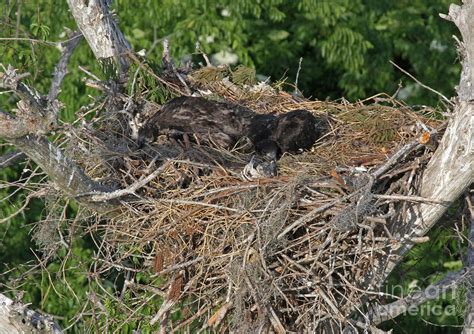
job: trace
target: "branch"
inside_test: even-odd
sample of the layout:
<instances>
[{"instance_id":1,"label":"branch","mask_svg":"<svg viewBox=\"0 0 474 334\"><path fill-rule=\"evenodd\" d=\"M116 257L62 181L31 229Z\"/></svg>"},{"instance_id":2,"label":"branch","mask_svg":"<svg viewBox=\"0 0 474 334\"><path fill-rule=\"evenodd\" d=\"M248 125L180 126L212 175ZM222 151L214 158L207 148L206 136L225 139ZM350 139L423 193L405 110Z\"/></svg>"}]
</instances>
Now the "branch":
<instances>
[{"instance_id":1,"label":"branch","mask_svg":"<svg viewBox=\"0 0 474 334\"><path fill-rule=\"evenodd\" d=\"M466 51L463 63L463 71L458 89L459 98L454 110L453 116L449 120L445 133L424 172L421 184L420 196L445 203L449 205L463 194L474 178L474 105L471 101L474 97L474 90L472 90L471 69L474 69L474 22L471 18L474 13L474 2L470 1L460 7L452 4L450 10L450 17L456 24L464 37ZM422 203L409 212L405 224L410 233L402 235L397 247L392 253L379 283L382 283L403 257L414 245L411 239L424 236L442 216L447 209L448 205Z\"/></svg>"},{"instance_id":2,"label":"branch","mask_svg":"<svg viewBox=\"0 0 474 334\"><path fill-rule=\"evenodd\" d=\"M6 68L2 65L0 65L4 72L0 72L0 88L4 89L8 89L14 91L17 96L21 99L28 103L33 110L45 117L45 99L35 90L30 88L21 82L21 80L29 76L29 73L18 74L16 69L15 69L10 65Z\"/></svg>"},{"instance_id":3,"label":"branch","mask_svg":"<svg viewBox=\"0 0 474 334\"><path fill-rule=\"evenodd\" d=\"M82 194L79 196L91 195L91 200L95 202L100 202L107 201L129 195L136 195L135 192L150 182L158 176L163 173L163 171L170 165L167 163L165 163L157 169L146 177L142 178L128 187L123 189L108 192L104 193L96 193L98 192Z\"/></svg>"},{"instance_id":4,"label":"branch","mask_svg":"<svg viewBox=\"0 0 474 334\"><path fill-rule=\"evenodd\" d=\"M457 92L460 99L465 102L474 100L474 92L472 89L474 82L474 24L471 19L474 15L474 2L471 0L465 0L461 6L452 3L450 6L448 15L440 14L441 17L454 23L461 33L463 42L458 47L462 57L462 71L459 85L457 88Z\"/></svg>"},{"instance_id":5,"label":"branch","mask_svg":"<svg viewBox=\"0 0 474 334\"><path fill-rule=\"evenodd\" d=\"M54 75L49 92L48 97L49 103L53 103L56 100L59 93L61 84L64 78L67 73L67 65L72 54L74 50L82 38L82 33L74 32L67 41L61 47L62 52L61 57L55 69Z\"/></svg>"},{"instance_id":6,"label":"branch","mask_svg":"<svg viewBox=\"0 0 474 334\"><path fill-rule=\"evenodd\" d=\"M56 122L57 113L52 109L47 107L52 105L46 103L39 93L19 81L26 75L19 75L10 65L4 73L0 72L0 87L13 90L16 95L22 99L17 103L18 109L15 115L0 111L0 137L14 145L35 162L49 177L54 184L72 198L84 193L104 193L112 190L91 179L71 160L57 147L44 136L53 126ZM113 201L108 201L101 203L95 203L85 196L77 199L95 209L113 208L117 203ZM59 82L64 75L58 74ZM52 88L54 94L56 88Z\"/></svg>"},{"instance_id":7,"label":"branch","mask_svg":"<svg viewBox=\"0 0 474 334\"><path fill-rule=\"evenodd\" d=\"M129 66L128 61L124 55L131 47L125 38L109 11L110 0L92 0L88 1L80 0L67 0L68 5L75 20L80 30L86 39L96 58L100 61L105 61L114 60L118 67L120 77L125 77Z\"/></svg>"},{"instance_id":8,"label":"branch","mask_svg":"<svg viewBox=\"0 0 474 334\"><path fill-rule=\"evenodd\" d=\"M436 283L429 286L423 291L412 294L387 305L378 305L370 309L367 315L373 324L377 325L383 322L401 315L409 309L420 305L425 302L430 300L434 300L447 291L455 289L461 285L472 272L464 270L456 272L450 272L447 276Z\"/></svg>"},{"instance_id":9,"label":"branch","mask_svg":"<svg viewBox=\"0 0 474 334\"><path fill-rule=\"evenodd\" d=\"M11 90L21 99L17 104L18 109L15 116L9 113L0 111L0 136L7 139L18 138L30 134L43 134L48 133L51 129L55 127L57 120L57 113L53 112L48 106L45 99L35 90L19 81L29 75L28 73L24 74L18 74L14 68L9 65L6 68L2 66L4 71L0 73L0 88Z\"/></svg>"},{"instance_id":10,"label":"branch","mask_svg":"<svg viewBox=\"0 0 474 334\"><path fill-rule=\"evenodd\" d=\"M468 303L466 311L464 325L463 334L473 333L472 332L474 329L474 195L468 195L467 199L469 211L469 215L470 227L468 237L468 247L466 261L466 267L471 271L470 280L466 296L467 303Z\"/></svg>"},{"instance_id":11,"label":"branch","mask_svg":"<svg viewBox=\"0 0 474 334\"><path fill-rule=\"evenodd\" d=\"M74 198L83 193L105 192L111 190L99 183L92 180L71 160L57 147L53 144L44 136L39 136L29 135L24 137L8 140L35 162L49 177L53 183L70 197Z\"/></svg>"},{"instance_id":12,"label":"branch","mask_svg":"<svg viewBox=\"0 0 474 334\"><path fill-rule=\"evenodd\" d=\"M25 154L20 151L15 151L13 152L7 153L2 156L0 156L0 169L8 167L12 165L18 161L26 158Z\"/></svg>"},{"instance_id":13,"label":"branch","mask_svg":"<svg viewBox=\"0 0 474 334\"><path fill-rule=\"evenodd\" d=\"M441 97L444 101L448 103L449 105L454 106L454 103L444 95L443 94L424 84L408 72L402 68L392 61L389 61L392 65L398 69L409 77L422 87L436 94Z\"/></svg>"},{"instance_id":14,"label":"branch","mask_svg":"<svg viewBox=\"0 0 474 334\"><path fill-rule=\"evenodd\" d=\"M37 332L59 334L63 333L61 329L50 316L45 316L37 312L30 310L23 304L14 301L0 293L0 333L20 334L21 333L35 333Z\"/></svg>"}]
</instances>

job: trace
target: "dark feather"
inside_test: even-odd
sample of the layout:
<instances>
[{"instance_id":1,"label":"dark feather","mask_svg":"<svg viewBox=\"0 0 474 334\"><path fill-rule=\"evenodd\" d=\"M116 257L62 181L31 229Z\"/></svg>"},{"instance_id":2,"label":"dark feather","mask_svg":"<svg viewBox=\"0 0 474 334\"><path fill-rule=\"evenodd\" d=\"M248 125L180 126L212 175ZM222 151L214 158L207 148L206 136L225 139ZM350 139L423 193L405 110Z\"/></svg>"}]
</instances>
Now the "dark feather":
<instances>
[{"instance_id":1,"label":"dark feather","mask_svg":"<svg viewBox=\"0 0 474 334\"><path fill-rule=\"evenodd\" d=\"M317 118L307 110L294 110L278 116L277 124L270 138L277 143L282 153L286 152L297 153L301 150L307 150L311 148L317 139L321 137L326 130L326 122L322 119Z\"/></svg>"},{"instance_id":2,"label":"dark feather","mask_svg":"<svg viewBox=\"0 0 474 334\"><path fill-rule=\"evenodd\" d=\"M155 114L147 123L140 133L142 139L154 140L158 135L163 134L179 138L187 133L191 139L195 135L199 141L205 143L213 143L225 148L232 148L241 138L246 137L252 142L255 150L260 156L275 160L285 152L297 153L301 150L310 149L314 143L326 130L326 123L306 110L296 110L277 116L269 114L258 114L247 108L233 104L221 102L211 101L201 97L178 97L163 105L161 111Z\"/></svg>"},{"instance_id":3,"label":"dark feather","mask_svg":"<svg viewBox=\"0 0 474 334\"><path fill-rule=\"evenodd\" d=\"M200 142L209 143L211 142L225 148L232 148L245 132L250 125L251 120L255 113L247 108L232 104L207 100L201 97L186 97L182 96L174 99L163 105L161 111L154 115L147 123L140 136L153 141L160 134L166 134L178 137L185 134L195 135Z\"/></svg>"}]
</instances>

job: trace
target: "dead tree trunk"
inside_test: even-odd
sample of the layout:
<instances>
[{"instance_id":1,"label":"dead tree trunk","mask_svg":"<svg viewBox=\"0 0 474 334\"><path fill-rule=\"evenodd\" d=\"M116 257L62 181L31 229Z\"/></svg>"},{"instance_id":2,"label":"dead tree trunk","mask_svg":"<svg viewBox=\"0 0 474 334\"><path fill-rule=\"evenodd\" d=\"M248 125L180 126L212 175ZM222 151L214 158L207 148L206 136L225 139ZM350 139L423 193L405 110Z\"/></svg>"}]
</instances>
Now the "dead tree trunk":
<instances>
[{"instance_id":1,"label":"dead tree trunk","mask_svg":"<svg viewBox=\"0 0 474 334\"><path fill-rule=\"evenodd\" d=\"M451 5L448 16L442 16L448 20L453 21L459 29L464 41L458 47L463 58L461 79L457 91L456 106L452 115L445 133L436 151L424 173L420 196L444 201L451 203L460 197L474 179L474 91L472 87L474 83L474 23L472 19L474 12L474 1L467 1L463 6ZM433 204L422 204L418 210L409 219L408 223L412 226L410 234L406 235L400 235L400 248L394 251L386 269L382 280L386 278L403 257L414 245L411 239L425 235L435 224L447 209L447 205Z\"/></svg>"},{"instance_id":2,"label":"dead tree trunk","mask_svg":"<svg viewBox=\"0 0 474 334\"><path fill-rule=\"evenodd\" d=\"M451 4L448 15L440 14L441 18L454 22L461 33L463 42L459 42L458 49L462 57L462 70L460 82L457 88L458 95L455 99L455 106L454 111L449 120L447 128L439 144L424 173L421 186L420 196L450 203L460 198L474 180L474 91L472 87L474 83L474 23L472 19L474 12L474 1L470 0L460 6ZM405 254L415 245L414 240L427 234L445 212L449 205L422 203L408 217L407 221L398 223L409 227L403 230L410 233L398 235L399 247L394 249L380 265L382 273L375 284L381 285L392 271L402 260ZM383 305L373 312L369 314L369 318L376 324L395 317L403 312L410 305L418 305L427 300L422 293L415 296L409 296L409 301L405 299L389 305ZM472 245L471 243L467 263L464 269L438 282L436 286L430 286L427 290L434 287L439 292L456 288L465 282L468 287L473 285L472 277L474 270L472 266ZM467 299L471 311L466 313L466 318L464 332L468 333L472 328L472 300ZM472 224L471 220L471 237L470 241L472 244ZM437 296L432 296L428 299L433 299Z\"/></svg>"}]
</instances>

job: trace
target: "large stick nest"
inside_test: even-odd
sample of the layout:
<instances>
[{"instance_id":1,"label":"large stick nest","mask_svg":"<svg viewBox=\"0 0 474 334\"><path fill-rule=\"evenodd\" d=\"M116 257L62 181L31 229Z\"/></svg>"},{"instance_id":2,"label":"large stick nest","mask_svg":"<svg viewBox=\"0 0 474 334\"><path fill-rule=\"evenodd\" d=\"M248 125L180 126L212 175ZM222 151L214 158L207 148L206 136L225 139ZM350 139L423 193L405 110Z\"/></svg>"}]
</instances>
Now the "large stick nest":
<instances>
[{"instance_id":1,"label":"large stick nest","mask_svg":"<svg viewBox=\"0 0 474 334\"><path fill-rule=\"evenodd\" d=\"M208 327L254 333L259 330L309 332L343 328L350 316L360 311L357 307L379 287L370 285L380 273L380 259L384 259L397 244L394 234L404 233L401 223L419 191L420 177L435 144L434 129L440 130L440 122L433 120L434 110L428 108L417 111L383 94L359 103L315 101L293 96L277 86L243 84L239 79L246 68L233 73L227 69L206 67L187 74L185 78L191 90L211 93L207 98L234 102L260 113L282 113L297 109L305 109L319 116L324 115L329 118L330 130L310 151L295 155L285 155L278 162L279 176L272 178L247 181L239 174L251 155L239 149L229 151L192 143L183 143L163 138L140 149L131 138L133 119L146 118L160 109L150 96L161 88L169 97L184 94L185 87L172 73L150 87L138 71L131 88L132 96L117 94L99 100L92 106L81 111L80 120L70 129L64 147L94 179L122 188L132 187L158 169L156 178L143 184L124 200L121 210L105 217L90 229L101 234L100 257L96 270L98 274L129 269L132 274L124 285L130 297L121 309L130 319L161 324L171 330ZM135 310L143 306L153 295L162 297L165 303L148 318L142 320ZM387 159L403 147L405 151L394 162ZM172 321L169 315L177 309L182 310L179 320ZM151 274L146 280L139 278L138 272Z\"/></svg>"}]
</instances>

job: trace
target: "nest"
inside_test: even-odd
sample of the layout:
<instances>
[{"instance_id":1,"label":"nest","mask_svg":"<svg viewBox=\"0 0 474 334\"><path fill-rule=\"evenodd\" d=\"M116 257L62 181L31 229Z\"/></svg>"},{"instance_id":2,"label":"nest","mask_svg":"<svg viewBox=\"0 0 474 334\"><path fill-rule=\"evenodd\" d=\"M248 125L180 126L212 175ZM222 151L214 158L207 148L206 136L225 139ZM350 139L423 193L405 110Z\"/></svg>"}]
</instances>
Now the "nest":
<instances>
[{"instance_id":1,"label":"nest","mask_svg":"<svg viewBox=\"0 0 474 334\"><path fill-rule=\"evenodd\" d=\"M187 74L186 81L192 89L210 93L209 98L236 102L260 113L282 113L299 108L329 118L330 130L310 151L295 155L285 155L278 160L278 177L250 181L242 179L240 172L251 156L238 148L229 151L192 143L185 144L163 138L140 149L131 138L131 122L138 114L145 115L158 111L159 105L147 98L148 90L143 89L132 96L118 95L97 102L96 106L84 110L63 144L68 153L94 178L124 190L140 183L117 212L102 217L90 230L101 235L96 273L129 272L124 287L129 298L119 307L129 320L153 324L171 331L212 328L219 331L250 332L267 331L281 333L286 331L306 332L338 331L349 325L362 301L372 297L378 287L371 284L379 274L376 270L377 259L385 257L396 244L393 232L402 230L397 224L405 214L410 197L418 193L422 172L431 155L435 129L442 129L431 108L417 111L383 94L360 103L313 101L291 95L278 86L237 84L228 79L243 77L217 69L205 68ZM175 79L160 78L169 95L180 95L186 87ZM163 298L146 320L135 312L154 298ZM119 104L126 113L102 111L101 107ZM387 159L402 147L407 148L397 159ZM177 321L171 314L181 311ZM154 177L142 183L152 172Z\"/></svg>"}]
</instances>

